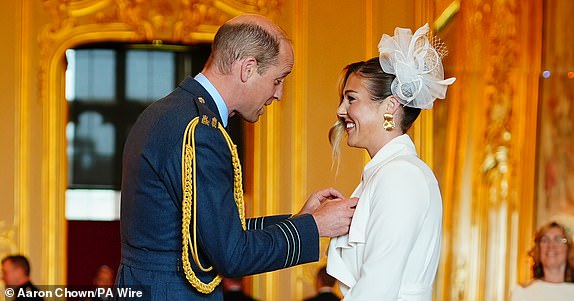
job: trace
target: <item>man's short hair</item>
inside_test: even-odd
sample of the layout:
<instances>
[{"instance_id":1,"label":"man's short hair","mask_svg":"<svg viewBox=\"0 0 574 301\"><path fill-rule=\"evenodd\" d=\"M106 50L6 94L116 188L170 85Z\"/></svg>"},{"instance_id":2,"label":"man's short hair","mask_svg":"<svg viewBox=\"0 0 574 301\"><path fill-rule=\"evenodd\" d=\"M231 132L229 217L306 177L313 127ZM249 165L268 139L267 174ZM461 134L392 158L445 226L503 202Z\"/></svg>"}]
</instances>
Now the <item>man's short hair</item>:
<instances>
[{"instance_id":1,"label":"man's short hair","mask_svg":"<svg viewBox=\"0 0 574 301\"><path fill-rule=\"evenodd\" d=\"M253 23L226 23L220 27L215 36L212 46L212 53L213 63L221 73L228 74L231 70L232 64L236 61L246 57L254 57L258 63L258 67L257 72L262 75L269 66L277 64L280 48L280 41L281 37L273 34L261 26Z\"/></svg>"},{"instance_id":2,"label":"man's short hair","mask_svg":"<svg viewBox=\"0 0 574 301\"><path fill-rule=\"evenodd\" d=\"M2 259L1 263L3 264L7 261L9 261L14 265L23 269L26 276L30 276L30 265L28 260L25 256L21 255L10 255Z\"/></svg>"}]
</instances>

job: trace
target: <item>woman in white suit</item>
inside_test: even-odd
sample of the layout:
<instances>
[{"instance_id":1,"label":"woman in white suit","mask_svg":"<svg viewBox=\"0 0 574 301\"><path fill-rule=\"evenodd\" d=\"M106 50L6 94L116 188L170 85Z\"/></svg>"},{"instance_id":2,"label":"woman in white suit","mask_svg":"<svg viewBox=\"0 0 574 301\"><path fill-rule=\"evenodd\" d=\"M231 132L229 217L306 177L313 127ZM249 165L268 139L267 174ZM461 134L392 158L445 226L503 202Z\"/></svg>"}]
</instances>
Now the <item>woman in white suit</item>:
<instances>
[{"instance_id":1,"label":"woman in white suit","mask_svg":"<svg viewBox=\"0 0 574 301\"><path fill-rule=\"evenodd\" d=\"M341 100L337 112L338 120L331 130L330 135L334 156L338 161L339 143L346 130L348 146L366 149L371 158L364 169L361 181L352 196L359 198L349 234L331 239L328 254L328 273L338 279L345 300L432 300L432 287L438 264L441 240L442 204L438 183L431 169L418 158L414 144L406 132L419 115L422 109L431 109L435 98L445 98L447 86L454 82L454 78L444 79L442 63L444 44L439 50L427 39L428 23L413 34L409 29L396 28L394 38L384 34L379 45L380 56L367 61L350 64L345 68L341 84Z\"/></svg>"}]
</instances>

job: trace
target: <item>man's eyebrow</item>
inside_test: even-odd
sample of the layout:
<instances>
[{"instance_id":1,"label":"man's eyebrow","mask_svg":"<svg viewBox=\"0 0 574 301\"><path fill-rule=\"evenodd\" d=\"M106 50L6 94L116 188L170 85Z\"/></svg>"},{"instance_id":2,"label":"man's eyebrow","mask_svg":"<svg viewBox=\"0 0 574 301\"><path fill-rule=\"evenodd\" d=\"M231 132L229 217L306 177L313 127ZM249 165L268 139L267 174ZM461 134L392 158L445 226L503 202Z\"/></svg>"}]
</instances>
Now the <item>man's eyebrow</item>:
<instances>
[{"instance_id":1,"label":"man's eyebrow","mask_svg":"<svg viewBox=\"0 0 574 301\"><path fill-rule=\"evenodd\" d=\"M284 78L288 76L291 72L289 69L288 71L284 71L283 74L282 72L278 78Z\"/></svg>"}]
</instances>

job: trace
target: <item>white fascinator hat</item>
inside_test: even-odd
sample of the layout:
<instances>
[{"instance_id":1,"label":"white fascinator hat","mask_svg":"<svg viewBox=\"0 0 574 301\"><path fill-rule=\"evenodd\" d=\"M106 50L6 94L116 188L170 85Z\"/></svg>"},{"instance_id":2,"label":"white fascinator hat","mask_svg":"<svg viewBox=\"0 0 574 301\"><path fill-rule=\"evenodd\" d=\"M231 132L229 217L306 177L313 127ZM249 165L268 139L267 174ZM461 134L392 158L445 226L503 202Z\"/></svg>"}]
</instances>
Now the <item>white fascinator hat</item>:
<instances>
[{"instance_id":1,"label":"white fascinator hat","mask_svg":"<svg viewBox=\"0 0 574 301\"><path fill-rule=\"evenodd\" d=\"M455 77L444 79L444 73L442 59L446 54L446 47L438 38L429 40L429 27L428 23L421 27L413 34L410 29L397 27L392 37L384 33L378 45L380 65L385 73L396 75L391 86L391 91L398 101L405 106L423 109L431 109L436 98L444 99L448 85L454 83Z\"/></svg>"}]
</instances>

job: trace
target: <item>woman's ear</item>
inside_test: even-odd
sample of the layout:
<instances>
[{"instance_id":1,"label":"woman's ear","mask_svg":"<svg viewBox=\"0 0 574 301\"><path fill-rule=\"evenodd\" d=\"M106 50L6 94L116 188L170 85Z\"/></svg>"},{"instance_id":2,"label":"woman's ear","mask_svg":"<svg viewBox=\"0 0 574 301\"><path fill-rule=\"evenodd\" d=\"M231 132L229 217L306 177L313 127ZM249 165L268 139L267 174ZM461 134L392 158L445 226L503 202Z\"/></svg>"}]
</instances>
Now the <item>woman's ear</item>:
<instances>
[{"instance_id":1,"label":"woman's ear","mask_svg":"<svg viewBox=\"0 0 574 301\"><path fill-rule=\"evenodd\" d=\"M251 57L246 57L248 58L243 59L241 63L241 70L240 74L242 83L243 82L245 82L255 73L253 72L257 72L257 61L255 58Z\"/></svg>"},{"instance_id":2,"label":"woman's ear","mask_svg":"<svg viewBox=\"0 0 574 301\"><path fill-rule=\"evenodd\" d=\"M400 104L396 98L394 97L396 96L391 95L385 99L386 112L391 114L394 115L398 109L400 105Z\"/></svg>"}]
</instances>

